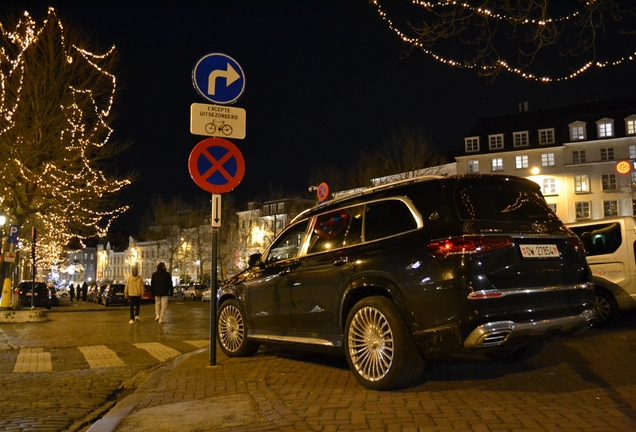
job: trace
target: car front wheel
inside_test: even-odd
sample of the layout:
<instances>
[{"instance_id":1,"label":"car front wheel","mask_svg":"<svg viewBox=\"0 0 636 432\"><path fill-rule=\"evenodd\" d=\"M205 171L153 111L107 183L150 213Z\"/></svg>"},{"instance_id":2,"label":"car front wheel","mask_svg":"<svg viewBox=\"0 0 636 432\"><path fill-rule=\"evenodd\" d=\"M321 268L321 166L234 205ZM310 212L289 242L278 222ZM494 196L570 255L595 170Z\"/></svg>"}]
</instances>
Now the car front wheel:
<instances>
[{"instance_id":1,"label":"car front wheel","mask_svg":"<svg viewBox=\"0 0 636 432\"><path fill-rule=\"evenodd\" d=\"M370 389L377 390L388 390L414 385L420 377L424 368L424 360L417 350L415 343L405 323L394 305L388 298L376 296L366 298L357 303L348 315L345 331L345 353L349 365L359 383Z\"/></svg>"},{"instance_id":2,"label":"car front wheel","mask_svg":"<svg viewBox=\"0 0 636 432\"><path fill-rule=\"evenodd\" d=\"M619 308L612 294L607 291L603 288L597 286L595 290L595 326L601 327L611 325L618 319L619 313Z\"/></svg>"},{"instance_id":3,"label":"car front wheel","mask_svg":"<svg viewBox=\"0 0 636 432\"><path fill-rule=\"evenodd\" d=\"M237 302L232 299L224 302L219 309L217 323L217 335L220 348L228 357L235 357L246 356L252 354L258 350L259 345L247 339L247 330L244 316Z\"/></svg>"}]
</instances>

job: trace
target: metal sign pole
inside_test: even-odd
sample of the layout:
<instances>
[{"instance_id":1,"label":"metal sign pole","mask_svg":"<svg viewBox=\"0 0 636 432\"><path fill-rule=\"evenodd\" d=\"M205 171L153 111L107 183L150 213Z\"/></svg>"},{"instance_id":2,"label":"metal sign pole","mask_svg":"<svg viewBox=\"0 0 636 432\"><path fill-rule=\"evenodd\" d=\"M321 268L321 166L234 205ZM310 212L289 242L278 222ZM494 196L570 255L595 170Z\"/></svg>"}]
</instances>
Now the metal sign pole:
<instances>
[{"instance_id":1,"label":"metal sign pole","mask_svg":"<svg viewBox=\"0 0 636 432\"><path fill-rule=\"evenodd\" d=\"M211 238L211 265L210 285L211 289L210 308L210 329L209 360L210 366L216 366L216 339L217 329L216 325L217 317L217 289L216 285L217 277L217 255L218 233L218 227L220 224L220 207L221 203L220 196L212 194L212 201L211 226L212 233Z\"/></svg>"}]
</instances>

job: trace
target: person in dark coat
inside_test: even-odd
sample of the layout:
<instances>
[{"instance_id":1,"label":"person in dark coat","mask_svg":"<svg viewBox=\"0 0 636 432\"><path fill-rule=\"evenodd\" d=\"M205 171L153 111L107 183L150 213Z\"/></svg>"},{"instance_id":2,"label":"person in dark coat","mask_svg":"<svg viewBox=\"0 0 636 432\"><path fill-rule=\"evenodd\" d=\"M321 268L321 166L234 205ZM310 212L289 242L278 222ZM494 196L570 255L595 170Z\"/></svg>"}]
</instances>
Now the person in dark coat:
<instances>
[{"instance_id":1,"label":"person in dark coat","mask_svg":"<svg viewBox=\"0 0 636 432\"><path fill-rule=\"evenodd\" d=\"M75 295L75 291L73 283L70 283L69 288L70 301L73 302L74 297ZM79 299L78 300L79 302Z\"/></svg>"},{"instance_id":2,"label":"person in dark coat","mask_svg":"<svg viewBox=\"0 0 636 432\"><path fill-rule=\"evenodd\" d=\"M173 293L173 285L171 276L167 271L165 262L160 262L157 266L157 271L152 274L151 281L151 291L155 299L155 309L156 315L155 320L163 324L169 298Z\"/></svg>"},{"instance_id":3,"label":"person in dark coat","mask_svg":"<svg viewBox=\"0 0 636 432\"><path fill-rule=\"evenodd\" d=\"M81 289L82 293L82 299L85 303L87 300L88 286L85 280L84 282ZM79 298L79 294L78 292L78 296Z\"/></svg>"}]
</instances>

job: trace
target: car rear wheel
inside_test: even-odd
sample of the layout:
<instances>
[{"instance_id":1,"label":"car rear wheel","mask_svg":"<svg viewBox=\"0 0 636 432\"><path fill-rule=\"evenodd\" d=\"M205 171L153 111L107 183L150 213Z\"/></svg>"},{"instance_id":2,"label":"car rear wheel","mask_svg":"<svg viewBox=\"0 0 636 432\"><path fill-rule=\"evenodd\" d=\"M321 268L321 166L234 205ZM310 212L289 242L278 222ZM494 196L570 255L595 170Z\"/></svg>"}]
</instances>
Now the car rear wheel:
<instances>
[{"instance_id":1,"label":"car rear wheel","mask_svg":"<svg viewBox=\"0 0 636 432\"><path fill-rule=\"evenodd\" d=\"M235 357L246 356L252 354L258 350L259 345L256 343L247 339L247 329L243 313L235 300L228 300L223 303L219 309L217 323L217 335L220 348L228 357Z\"/></svg>"},{"instance_id":2,"label":"car rear wheel","mask_svg":"<svg viewBox=\"0 0 636 432\"><path fill-rule=\"evenodd\" d=\"M396 308L390 300L384 297L375 296L366 298L357 303L348 315L345 332L345 353L349 365L359 383L370 389L379 390L395 389L413 385L420 377L424 368L424 360L417 350L415 343L409 330Z\"/></svg>"},{"instance_id":3,"label":"car rear wheel","mask_svg":"<svg viewBox=\"0 0 636 432\"><path fill-rule=\"evenodd\" d=\"M619 309L615 299L611 293L601 287L596 287L595 292L595 326L601 327L610 325L616 321L619 315Z\"/></svg>"}]
</instances>

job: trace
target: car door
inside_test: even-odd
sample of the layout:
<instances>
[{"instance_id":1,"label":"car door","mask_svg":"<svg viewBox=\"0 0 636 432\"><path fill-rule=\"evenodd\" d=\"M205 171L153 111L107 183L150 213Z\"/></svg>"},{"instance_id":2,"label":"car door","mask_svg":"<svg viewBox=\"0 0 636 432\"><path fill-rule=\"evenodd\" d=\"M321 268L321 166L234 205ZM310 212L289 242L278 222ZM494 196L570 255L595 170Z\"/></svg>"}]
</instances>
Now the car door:
<instances>
[{"instance_id":1,"label":"car door","mask_svg":"<svg viewBox=\"0 0 636 432\"><path fill-rule=\"evenodd\" d=\"M361 242L363 211L362 205L329 212L315 218L312 224L306 254L298 259L298 263L291 277L292 321L297 332L323 336L339 333L339 318L342 295L353 272L356 249L355 245Z\"/></svg>"},{"instance_id":2,"label":"car door","mask_svg":"<svg viewBox=\"0 0 636 432\"><path fill-rule=\"evenodd\" d=\"M278 335L285 334L293 329L290 313L291 302L290 295L290 278L298 264L297 255L304 240L308 221L303 221L288 228L277 238L263 258L263 262L257 267L250 269L250 273L244 280L244 304L252 333L257 334L271 334Z\"/></svg>"}]
</instances>

